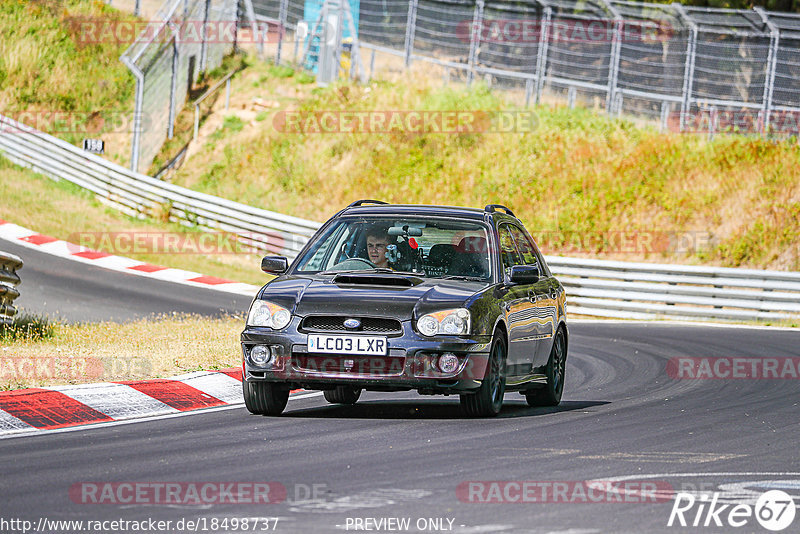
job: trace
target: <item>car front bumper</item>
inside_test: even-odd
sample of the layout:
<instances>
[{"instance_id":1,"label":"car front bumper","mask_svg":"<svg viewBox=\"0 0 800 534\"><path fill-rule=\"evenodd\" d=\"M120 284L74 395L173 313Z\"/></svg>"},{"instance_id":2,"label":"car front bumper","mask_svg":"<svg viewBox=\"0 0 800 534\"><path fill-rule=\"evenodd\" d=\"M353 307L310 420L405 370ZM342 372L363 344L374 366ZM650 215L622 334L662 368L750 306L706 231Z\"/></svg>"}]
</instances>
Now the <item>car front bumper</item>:
<instances>
[{"instance_id":1,"label":"car front bumper","mask_svg":"<svg viewBox=\"0 0 800 534\"><path fill-rule=\"evenodd\" d=\"M403 322L402 334L386 335L388 350L386 356L364 356L344 354L327 354L308 352L308 333L298 331L299 321L296 317L283 331L275 331L270 328L247 326L241 335L244 380L282 383L292 388L317 389L330 389L342 385L355 388L383 391L416 390L424 394L442 394L463 392L478 389L483 379L491 346L491 336L438 336L426 338L413 331L410 321ZM268 345L276 359L267 366L254 364L250 356L251 349L256 345ZM442 372L437 366L438 356L450 352L460 359L456 370L450 373ZM381 335L370 333L359 333L363 335Z\"/></svg>"}]
</instances>

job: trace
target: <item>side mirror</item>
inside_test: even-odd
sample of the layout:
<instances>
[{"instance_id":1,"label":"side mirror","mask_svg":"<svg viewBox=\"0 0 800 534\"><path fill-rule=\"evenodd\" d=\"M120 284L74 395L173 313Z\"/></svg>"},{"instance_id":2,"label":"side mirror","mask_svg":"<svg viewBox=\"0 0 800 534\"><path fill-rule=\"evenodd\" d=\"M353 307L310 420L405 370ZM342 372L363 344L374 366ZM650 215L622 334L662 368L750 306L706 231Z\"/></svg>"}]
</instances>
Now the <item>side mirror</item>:
<instances>
[{"instance_id":1,"label":"side mirror","mask_svg":"<svg viewBox=\"0 0 800 534\"><path fill-rule=\"evenodd\" d=\"M540 271L538 265L534 264L535 265L516 265L511 267L510 282L516 284L529 284L536 283L540 277Z\"/></svg>"},{"instance_id":2,"label":"side mirror","mask_svg":"<svg viewBox=\"0 0 800 534\"><path fill-rule=\"evenodd\" d=\"M261 270L266 273L271 274L281 274L288 270L288 261L286 257L278 256L264 256L261 261Z\"/></svg>"}]
</instances>

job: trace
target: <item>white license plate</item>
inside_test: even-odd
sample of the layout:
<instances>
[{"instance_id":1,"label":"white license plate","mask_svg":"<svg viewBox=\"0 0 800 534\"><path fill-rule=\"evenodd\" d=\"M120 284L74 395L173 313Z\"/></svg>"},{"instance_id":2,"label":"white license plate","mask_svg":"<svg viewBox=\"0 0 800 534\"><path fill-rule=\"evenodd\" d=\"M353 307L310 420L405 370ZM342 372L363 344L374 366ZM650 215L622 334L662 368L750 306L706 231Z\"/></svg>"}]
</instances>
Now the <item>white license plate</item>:
<instances>
[{"instance_id":1,"label":"white license plate","mask_svg":"<svg viewBox=\"0 0 800 534\"><path fill-rule=\"evenodd\" d=\"M352 354L363 355L387 355L387 341L385 337L379 336L363 336L331 335L309 334L307 339L308 351L318 353Z\"/></svg>"}]
</instances>

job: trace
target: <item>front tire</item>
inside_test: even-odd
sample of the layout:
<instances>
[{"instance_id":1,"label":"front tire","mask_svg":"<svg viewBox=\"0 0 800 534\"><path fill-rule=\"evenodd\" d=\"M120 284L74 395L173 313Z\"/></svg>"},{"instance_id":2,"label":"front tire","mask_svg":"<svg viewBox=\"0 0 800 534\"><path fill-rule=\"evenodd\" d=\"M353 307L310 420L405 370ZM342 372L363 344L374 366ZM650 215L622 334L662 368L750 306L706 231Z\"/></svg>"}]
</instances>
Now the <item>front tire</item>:
<instances>
[{"instance_id":1,"label":"front tire","mask_svg":"<svg viewBox=\"0 0 800 534\"><path fill-rule=\"evenodd\" d=\"M252 414L261 415L278 415L282 413L288 403L289 391L288 387L273 383L255 381L251 382L243 381L243 394L246 407Z\"/></svg>"},{"instance_id":2,"label":"front tire","mask_svg":"<svg viewBox=\"0 0 800 534\"><path fill-rule=\"evenodd\" d=\"M506 344L502 334L498 334L494 339L485 375L480 387L476 393L470 394L464 394L460 396L460 405L468 417L492 417L498 415L501 411L505 389L505 374Z\"/></svg>"},{"instance_id":3,"label":"front tire","mask_svg":"<svg viewBox=\"0 0 800 534\"><path fill-rule=\"evenodd\" d=\"M354 405L358 400L362 390L350 388L343 386L338 386L333 390L325 390L324 393L325 400L332 404L339 404Z\"/></svg>"},{"instance_id":4,"label":"front tire","mask_svg":"<svg viewBox=\"0 0 800 534\"><path fill-rule=\"evenodd\" d=\"M559 328L557 332L546 368L547 385L543 388L526 392L526 401L531 406L557 406L561 401L563 390L565 374L565 365L567 353L566 337L563 329Z\"/></svg>"}]
</instances>

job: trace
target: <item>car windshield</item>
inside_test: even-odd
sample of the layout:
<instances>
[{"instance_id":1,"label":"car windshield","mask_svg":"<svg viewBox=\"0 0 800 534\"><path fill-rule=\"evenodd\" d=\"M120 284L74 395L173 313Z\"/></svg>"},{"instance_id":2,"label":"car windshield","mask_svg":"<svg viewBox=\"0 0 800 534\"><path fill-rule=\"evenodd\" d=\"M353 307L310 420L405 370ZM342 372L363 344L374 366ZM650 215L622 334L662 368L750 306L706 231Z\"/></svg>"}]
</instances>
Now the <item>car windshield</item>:
<instances>
[{"instance_id":1,"label":"car windshield","mask_svg":"<svg viewBox=\"0 0 800 534\"><path fill-rule=\"evenodd\" d=\"M344 217L314 238L309 248L296 263L295 271L305 273L359 271L399 271L412 273L425 278L454 278L485 280L491 277L486 228L482 223L442 218L402 218Z\"/></svg>"}]
</instances>

